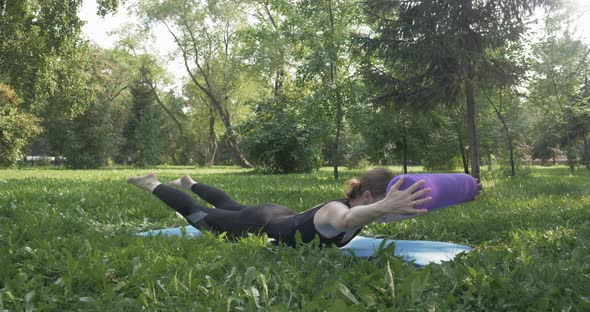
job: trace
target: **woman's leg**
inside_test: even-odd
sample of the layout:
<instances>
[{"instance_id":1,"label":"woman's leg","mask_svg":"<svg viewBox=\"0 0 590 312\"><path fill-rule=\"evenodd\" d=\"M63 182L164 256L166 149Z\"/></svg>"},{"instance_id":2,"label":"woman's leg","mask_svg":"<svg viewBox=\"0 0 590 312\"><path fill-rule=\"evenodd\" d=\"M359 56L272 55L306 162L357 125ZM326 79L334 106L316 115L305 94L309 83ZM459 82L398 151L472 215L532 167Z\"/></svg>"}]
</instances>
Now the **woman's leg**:
<instances>
[{"instance_id":1,"label":"woman's leg","mask_svg":"<svg viewBox=\"0 0 590 312\"><path fill-rule=\"evenodd\" d=\"M161 184L154 189L152 193L162 201L179 213L192 225L200 229L208 229L208 226L204 220L207 215L207 210L215 210L213 209L204 207L200 205L189 195L184 192L168 186Z\"/></svg>"},{"instance_id":2,"label":"woman's leg","mask_svg":"<svg viewBox=\"0 0 590 312\"><path fill-rule=\"evenodd\" d=\"M198 204L195 199L185 192L166 185L160 184L154 189L153 194L172 208L177 211L185 217L189 223L199 229L205 229L220 233L225 231L229 237L234 238L242 236L248 233L259 233L264 227L266 220L256 213L248 213L253 209L245 209L241 211L233 211L221 209L206 208Z\"/></svg>"},{"instance_id":3,"label":"woman's leg","mask_svg":"<svg viewBox=\"0 0 590 312\"><path fill-rule=\"evenodd\" d=\"M146 176L129 178L128 182L153 194L184 217L192 225L199 229L210 230L217 232L227 232L228 236L233 237L238 237L244 235L249 232L257 233L262 229L265 224L265 220L259 217L258 214L252 214L245 211L244 212L219 209L206 208L198 204L193 197L184 192L160 183L152 173Z\"/></svg>"},{"instance_id":4,"label":"woman's leg","mask_svg":"<svg viewBox=\"0 0 590 312\"><path fill-rule=\"evenodd\" d=\"M209 203L219 209L234 211L239 211L249 206L238 203L225 192L222 190L206 184L194 182L190 176L186 175L178 179L171 182L172 185L190 190Z\"/></svg>"},{"instance_id":5,"label":"woman's leg","mask_svg":"<svg viewBox=\"0 0 590 312\"><path fill-rule=\"evenodd\" d=\"M152 173L145 176L132 177L128 179L128 182L136 186L153 194L184 217L192 225L200 229L208 229L207 225L203 220L207 215L206 211L211 208L202 207L189 195L183 192L167 186L158 181L155 175Z\"/></svg>"}]
</instances>

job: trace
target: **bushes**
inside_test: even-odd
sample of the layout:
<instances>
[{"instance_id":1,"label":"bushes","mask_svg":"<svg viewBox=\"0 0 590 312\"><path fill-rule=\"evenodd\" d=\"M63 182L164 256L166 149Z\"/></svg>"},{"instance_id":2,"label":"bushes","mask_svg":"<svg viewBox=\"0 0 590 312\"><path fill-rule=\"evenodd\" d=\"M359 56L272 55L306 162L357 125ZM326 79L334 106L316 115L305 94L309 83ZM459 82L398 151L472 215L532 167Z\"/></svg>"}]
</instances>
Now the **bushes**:
<instances>
[{"instance_id":1,"label":"bushes","mask_svg":"<svg viewBox=\"0 0 590 312\"><path fill-rule=\"evenodd\" d=\"M318 126L306 123L306 119L299 115L295 107L297 102L293 99L284 96L258 104L255 108L255 117L240 127L240 133L247 135L242 143L249 159L257 165L276 173L286 173L309 172L320 167L321 163L321 154L317 134L320 130Z\"/></svg>"},{"instance_id":2,"label":"bushes","mask_svg":"<svg viewBox=\"0 0 590 312\"><path fill-rule=\"evenodd\" d=\"M0 83L0 167L8 167L14 165L21 156L21 149L27 144L30 139L42 131L37 124L38 120L34 115L21 112L17 109L21 102L13 89L6 85Z\"/></svg>"},{"instance_id":3,"label":"bushes","mask_svg":"<svg viewBox=\"0 0 590 312\"><path fill-rule=\"evenodd\" d=\"M92 169L107 165L117 146L121 139L120 131L113 121L113 115L117 114L108 103L102 102L93 103L91 107L85 111L80 115L70 119L53 120L46 125L50 140L52 140L52 146L56 147L56 151L66 158L65 164L68 168L79 169Z\"/></svg>"}]
</instances>

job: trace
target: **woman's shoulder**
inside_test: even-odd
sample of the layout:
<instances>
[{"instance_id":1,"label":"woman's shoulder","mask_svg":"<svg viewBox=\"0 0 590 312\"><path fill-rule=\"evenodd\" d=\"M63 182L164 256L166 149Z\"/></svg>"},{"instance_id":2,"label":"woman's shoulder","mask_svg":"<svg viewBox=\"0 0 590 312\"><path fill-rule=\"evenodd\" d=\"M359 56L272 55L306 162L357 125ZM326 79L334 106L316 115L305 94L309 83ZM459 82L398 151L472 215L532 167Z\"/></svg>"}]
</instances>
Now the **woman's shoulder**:
<instances>
[{"instance_id":1,"label":"woman's shoulder","mask_svg":"<svg viewBox=\"0 0 590 312\"><path fill-rule=\"evenodd\" d=\"M326 205L336 204L336 205L340 204L344 205L349 208L350 208L350 205L348 200L344 198L340 199L337 199L329 200L325 202L319 204L301 213L317 212L320 208L327 206Z\"/></svg>"},{"instance_id":2,"label":"woman's shoulder","mask_svg":"<svg viewBox=\"0 0 590 312\"><path fill-rule=\"evenodd\" d=\"M348 199L344 198L339 198L341 199L337 199L329 200L323 203L316 206L315 207L315 208L319 208L329 204L337 203L342 204L350 208L350 204Z\"/></svg>"},{"instance_id":3,"label":"woman's shoulder","mask_svg":"<svg viewBox=\"0 0 590 312\"><path fill-rule=\"evenodd\" d=\"M316 209L317 207L319 211L319 208L328 207L336 207L340 208L342 207L351 208L348 200L346 199L333 199L335 200L331 200L327 201L320 205L316 206Z\"/></svg>"},{"instance_id":4,"label":"woman's shoulder","mask_svg":"<svg viewBox=\"0 0 590 312\"><path fill-rule=\"evenodd\" d=\"M350 204L349 200L345 198L340 198L342 199L329 200L331 201L326 202L326 204L329 203L333 203L335 202L343 204L350 208Z\"/></svg>"}]
</instances>

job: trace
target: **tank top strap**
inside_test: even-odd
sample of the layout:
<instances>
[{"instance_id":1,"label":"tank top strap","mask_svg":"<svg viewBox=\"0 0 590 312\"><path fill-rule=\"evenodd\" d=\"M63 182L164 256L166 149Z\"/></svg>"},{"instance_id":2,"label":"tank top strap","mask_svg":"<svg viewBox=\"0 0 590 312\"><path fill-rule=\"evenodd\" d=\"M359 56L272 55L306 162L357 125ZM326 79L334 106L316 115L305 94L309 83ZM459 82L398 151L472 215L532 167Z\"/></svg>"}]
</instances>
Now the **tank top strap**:
<instances>
[{"instance_id":1,"label":"tank top strap","mask_svg":"<svg viewBox=\"0 0 590 312\"><path fill-rule=\"evenodd\" d=\"M342 238L346 235L346 232L343 232L336 236L331 238L327 238L322 235L317 231L313 222L314 217L318 210L327 204L331 202L339 202L345 205L350 208L350 202L346 199L336 199L325 202L313 207L308 210L301 213L296 216L296 229L301 233L301 237L304 243L313 240L317 235L320 240L320 244L323 246L328 246L335 245L339 247L343 246L347 243L358 234L362 228L358 230L352 235L350 239L345 242L341 242Z\"/></svg>"}]
</instances>

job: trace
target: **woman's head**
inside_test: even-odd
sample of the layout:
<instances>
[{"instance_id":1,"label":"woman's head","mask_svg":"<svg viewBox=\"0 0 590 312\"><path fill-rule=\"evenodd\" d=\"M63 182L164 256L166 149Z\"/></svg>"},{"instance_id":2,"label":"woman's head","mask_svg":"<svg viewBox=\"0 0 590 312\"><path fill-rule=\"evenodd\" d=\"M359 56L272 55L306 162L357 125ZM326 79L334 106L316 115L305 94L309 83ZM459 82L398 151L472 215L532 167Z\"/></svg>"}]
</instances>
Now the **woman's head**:
<instances>
[{"instance_id":1,"label":"woman's head","mask_svg":"<svg viewBox=\"0 0 590 312\"><path fill-rule=\"evenodd\" d=\"M365 204L379 200L385 197L388 184L394 176L393 172L385 168L375 168L366 172L360 179L352 179L347 182L346 191L346 197L351 201L361 202Z\"/></svg>"}]
</instances>

